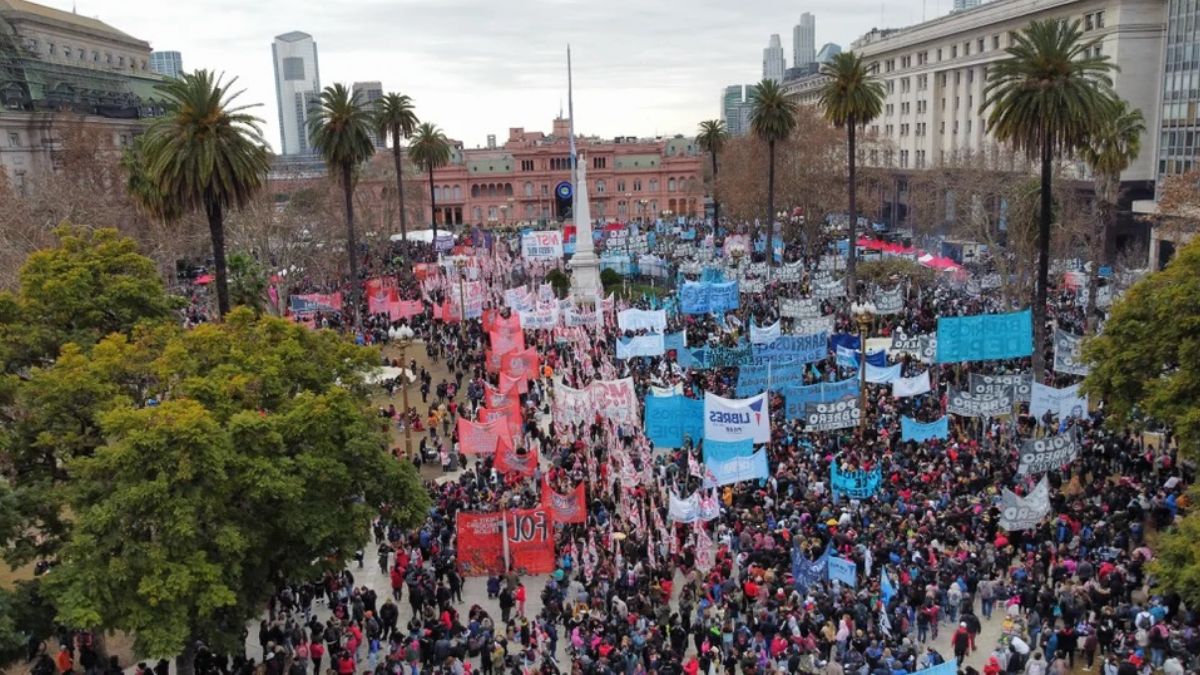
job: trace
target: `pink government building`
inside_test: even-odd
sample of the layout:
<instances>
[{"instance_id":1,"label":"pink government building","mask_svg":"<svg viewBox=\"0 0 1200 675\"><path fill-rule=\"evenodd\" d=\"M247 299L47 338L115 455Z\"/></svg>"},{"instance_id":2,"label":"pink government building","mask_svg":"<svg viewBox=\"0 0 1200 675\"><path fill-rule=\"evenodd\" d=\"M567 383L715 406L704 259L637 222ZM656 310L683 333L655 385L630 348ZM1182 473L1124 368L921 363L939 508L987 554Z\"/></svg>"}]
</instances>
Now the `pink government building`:
<instances>
[{"instance_id":1,"label":"pink government building","mask_svg":"<svg viewBox=\"0 0 1200 675\"><path fill-rule=\"evenodd\" d=\"M555 118L551 135L510 127L507 141L500 146L491 141L488 148L464 149L461 142L454 141L451 163L433 172L438 224L498 226L532 224L541 219L552 219L555 211L554 190L558 182L570 180L569 157L569 119ZM611 222L677 216L703 217L706 197L703 176L704 156L693 137L677 136L670 138L640 139L628 137L605 140L593 137L576 137L577 151L587 163L587 175L592 217ZM426 221L430 214L426 204Z\"/></svg>"}]
</instances>

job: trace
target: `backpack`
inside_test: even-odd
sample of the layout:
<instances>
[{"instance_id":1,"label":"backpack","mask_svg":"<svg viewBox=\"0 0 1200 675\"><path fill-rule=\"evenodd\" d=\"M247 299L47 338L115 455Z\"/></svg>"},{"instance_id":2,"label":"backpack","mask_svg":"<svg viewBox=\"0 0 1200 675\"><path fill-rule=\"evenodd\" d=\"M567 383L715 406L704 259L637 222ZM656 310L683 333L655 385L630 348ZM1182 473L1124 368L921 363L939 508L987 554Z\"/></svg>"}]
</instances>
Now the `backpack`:
<instances>
[{"instance_id":1,"label":"backpack","mask_svg":"<svg viewBox=\"0 0 1200 675\"><path fill-rule=\"evenodd\" d=\"M1151 626L1150 620L1148 614L1142 613L1137 617L1136 626L1141 629L1148 630Z\"/></svg>"}]
</instances>

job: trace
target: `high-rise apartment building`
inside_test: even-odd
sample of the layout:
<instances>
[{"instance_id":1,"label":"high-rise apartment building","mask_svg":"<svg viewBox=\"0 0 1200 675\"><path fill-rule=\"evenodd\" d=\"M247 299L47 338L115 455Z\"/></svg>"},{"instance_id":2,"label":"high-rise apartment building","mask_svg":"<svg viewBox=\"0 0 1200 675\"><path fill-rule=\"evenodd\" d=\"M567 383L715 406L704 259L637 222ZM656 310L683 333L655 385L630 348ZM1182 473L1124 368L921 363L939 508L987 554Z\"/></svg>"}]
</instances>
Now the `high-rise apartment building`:
<instances>
[{"instance_id":1,"label":"high-rise apartment building","mask_svg":"<svg viewBox=\"0 0 1200 675\"><path fill-rule=\"evenodd\" d=\"M360 104L373 110L377 104L376 102L383 98L384 94L381 82L377 81L368 81L366 82L354 82L352 86L352 93ZM379 136L373 128L370 133L374 143L377 148L383 148L386 144L386 137Z\"/></svg>"},{"instance_id":2,"label":"high-rise apartment building","mask_svg":"<svg viewBox=\"0 0 1200 675\"><path fill-rule=\"evenodd\" d=\"M280 154L285 155L308 154L312 152L308 138L308 122L310 110L317 102L321 88L318 67L317 46L311 35L296 30L275 37L272 48L281 139Z\"/></svg>"},{"instance_id":3,"label":"high-rise apartment building","mask_svg":"<svg viewBox=\"0 0 1200 675\"><path fill-rule=\"evenodd\" d=\"M183 71L181 53L177 51L155 51L150 54L149 64L152 71L164 76L177 79L182 77Z\"/></svg>"},{"instance_id":4,"label":"high-rise apartment building","mask_svg":"<svg viewBox=\"0 0 1200 675\"><path fill-rule=\"evenodd\" d=\"M793 67L799 68L815 61L816 57L815 28L815 16L805 11L800 17L799 23L793 28Z\"/></svg>"},{"instance_id":5,"label":"high-rise apartment building","mask_svg":"<svg viewBox=\"0 0 1200 675\"><path fill-rule=\"evenodd\" d=\"M831 62L833 58L842 52L841 48L838 44L832 43L825 43L818 52L816 58L816 62L819 64L823 64Z\"/></svg>"},{"instance_id":6,"label":"high-rise apartment building","mask_svg":"<svg viewBox=\"0 0 1200 675\"><path fill-rule=\"evenodd\" d=\"M770 37L768 47L763 50L763 79L779 82L783 81L786 68L786 60L779 34L772 34Z\"/></svg>"},{"instance_id":7,"label":"high-rise apartment building","mask_svg":"<svg viewBox=\"0 0 1200 675\"><path fill-rule=\"evenodd\" d=\"M728 133L732 136L740 136L749 132L749 118L751 106L751 99L756 89L756 85L729 85L723 90L721 101L721 119L725 122Z\"/></svg>"}]
</instances>

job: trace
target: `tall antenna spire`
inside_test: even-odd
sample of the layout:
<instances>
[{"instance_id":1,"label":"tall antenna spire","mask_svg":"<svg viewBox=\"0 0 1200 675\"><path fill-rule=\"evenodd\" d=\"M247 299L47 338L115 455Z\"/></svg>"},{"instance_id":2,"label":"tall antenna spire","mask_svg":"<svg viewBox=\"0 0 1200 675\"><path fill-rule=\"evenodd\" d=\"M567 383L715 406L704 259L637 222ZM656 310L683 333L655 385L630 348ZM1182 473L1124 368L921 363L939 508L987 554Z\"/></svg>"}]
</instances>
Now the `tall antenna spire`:
<instances>
[{"instance_id":1,"label":"tall antenna spire","mask_svg":"<svg viewBox=\"0 0 1200 675\"><path fill-rule=\"evenodd\" d=\"M577 173L575 170L576 150L574 127L573 102L573 86L570 47L568 43L567 50L568 82L568 110L569 132L569 151L572 170L572 181L574 184Z\"/></svg>"}]
</instances>

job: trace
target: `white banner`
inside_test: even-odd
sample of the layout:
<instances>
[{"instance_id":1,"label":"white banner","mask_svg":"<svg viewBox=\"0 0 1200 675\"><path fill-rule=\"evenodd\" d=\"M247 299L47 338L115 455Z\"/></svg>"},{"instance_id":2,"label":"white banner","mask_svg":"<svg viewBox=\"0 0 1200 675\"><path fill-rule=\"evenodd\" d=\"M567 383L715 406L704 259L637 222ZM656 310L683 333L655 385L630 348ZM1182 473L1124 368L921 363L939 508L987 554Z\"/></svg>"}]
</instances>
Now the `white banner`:
<instances>
[{"instance_id":1,"label":"white banner","mask_svg":"<svg viewBox=\"0 0 1200 675\"><path fill-rule=\"evenodd\" d=\"M902 365L898 364L882 367L876 366L868 362L866 365L866 382L874 384L881 384L892 383L899 378L902 371Z\"/></svg>"},{"instance_id":2,"label":"white banner","mask_svg":"<svg viewBox=\"0 0 1200 675\"><path fill-rule=\"evenodd\" d=\"M904 304L903 289L898 287L890 291L885 291L877 288L873 298L873 303L875 308L873 313L879 315L885 315L898 313L902 311Z\"/></svg>"},{"instance_id":3,"label":"white banner","mask_svg":"<svg viewBox=\"0 0 1200 675\"><path fill-rule=\"evenodd\" d=\"M929 371L927 370L916 376L905 378L901 377L893 380L892 385L894 398L902 398L920 395L931 391L931 385Z\"/></svg>"},{"instance_id":4,"label":"white banner","mask_svg":"<svg viewBox=\"0 0 1200 675\"><path fill-rule=\"evenodd\" d=\"M682 523L705 522L715 519L719 514L719 506L715 497L703 498L698 491L686 498L679 498L675 493L671 492L669 498L668 521Z\"/></svg>"},{"instance_id":5,"label":"white banner","mask_svg":"<svg viewBox=\"0 0 1200 675\"><path fill-rule=\"evenodd\" d=\"M851 398L840 401L811 403L806 405L804 411L805 427L808 432L829 431L844 428L856 427L861 423L862 411L857 398Z\"/></svg>"},{"instance_id":6,"label":"white banner","mask_svg":"<svg viewBox=\"0 0 1200 675\"><path fill-rule=\"evenodd\" d=\"M820 302L814 298L786 298L782 300L780 311L781 316L795 319L814 318L821 316L821 311Z\"/></svg>"},{"instance_id":7,"label":"white banner","mask_svg":"<svg viewBox=\"0 0 1200 675\"><path fill-rule=\"evenodd\" d=\"M575 389L556 380L553 390L554 399L552 409L554 422L560 424L575 424L580 423L591 424L594 420L594 409L592 405L592 397L587 389Z\"/></svg>"},{"instance_id":8,"label":"white banner","mask_svg":"<svg viewBox=\"0 0 1200 675\"><path fill-rule=\"evenodd\" d=\"M682 381L670 387L666 388L651 385L650 390L650 395L657 397L669 397L677 395L683 395L684 391L684 387Z\"/></svg>"},{"instance_id":9,"label":"white banner","mask_svg":"<svg viewBox=\"0 0 1200 675\"><path fill-rule=\"evenodd\" d=\"M750 439L755 443L768 443L770 439L770 419L768 403L765 392L756 396L745 399L728 399L706 392L704 402L704 413L705 417L704 436L705 440L730 441L739 441Z\"/></svg>"},{"instance_id":10,"label":"white banner","mask_svg":"<svg viewBox=\"0 0 1200 675\"><path fill-rule=\"evenodd\" d=\"M1060 389L1034 382L1032 388L1030 406L1030 414L1040 422L1047 411L1058 416L1059 420L1071 417L1080 417L1087 414L1088 404L1087 397L1079 395L1079 384L1073 385Z\"/></svg>"},{"instance_id":11,"label":"white banner","mask_svg":"<svg viewBox=\"0 0 1200 675\"><path fill-rule=\"evenodd\" d=\"M660 356L665 353L664 336L660 333L640 335L627 338L622 336L616 340L616 359L623 360L638 357L647 357Z\"/></svg>"},{"instance_id":12,"label":"white banner","mask_svg":"<svg viewBox=\"0 0 1200 675\"><path fill-rule=\"evenodd\" d=\"M558 325L559 319L559 314L557 306L553 306L529 311L519 311L519 322L522 329L551 329Z\"/></svg>"},{"instance_id":13,"label":"white banner","mask_svg":"<svg viewBox=\"0 0 1200 675\"><path fill-rule=\"evenodd\" d=\"M780 321L778 321L768 326L760 328L755 322L751 321L750 339L751 343L764 345L773 343L780 338L782 332Z\"/></svg>"},{"instance_id":14,"label":"white banner","mask_svg":"<svg viewBox=\"0 0 1200 675\"><path fill-rule=\"evenodd\" d=\"M1057 329L1054 334L1054 357L1053 368L1054 372L1083 376L1088 374L1090 369L1082 360L1081 353L1083 338Z\"/></svg>"},{"instance_id":15,"label":"white banner","mask_svg":"<svg viewBox=\"0 0 1200 675\"><path fill-rule=\"evenodd\" d=\"M834 333L834 315L811 318L794 319L792 329L789 334L800 335L810 335L820 333Z\"/></svg>"},{"instance_id":16,"label":"white banner","mask_svg":"<svg viewBox=\"0 0 1200 675\"><path fill-rule=\"evenodd\" d=\"M1050 511L1049 491L1047 479L1043 477L1032 491L1025 497L1020 497L1005 488L1002 492L1001 499L1001 506L1000 527L1008 531L1020 531L1034 528Z\"/></svg>"},{"instance_id":17,"label":"white banner","mask_svg":"<svg viewBox=\"0 0 1200 675\"><path fill-rule=\"evenodd\" d=\"M562 235L559 230L532 232L522 236L522 257L526 259L548 259L559 258L563 257Z\"/></svg>"},{"instance_id":18,"label":"white banner","mask_svg":"<svg viewBox=\"0 0 1200 675\"><path fill-rule=\"evenodd\" d=\"M534 308L535 301L532 295L526 287L519 287L518 288L508 289L504 291L504 297L505 305L515 311L528 311Z\"/></svg>"},{"instance_id":19,"label":"white banner","mask_svg":"<svg viewBox=\"0 0 1200 675\"><path fill-rule=\"evenodd\" d=\"M812 285L811 292L812 296L819 299L831 299L845 297L845 285L840 281L834 281L823 284L816 284Z\"/></svg>"},{"instance_id":20,"label":"white banner","mask_svg":"<svg viewBox=\"0 0 1200 675\"><path fill-rule=\"evenodd\" d=\"M933 363L936 353L937 342L935 333L908 336L893 334L890 349L894 352L902 352L907 353L926 363Z\"/></svg>"},{"instance_id":21,"label":"white banner","mask_svg":"<svg viewBox=\"0 0 1200 675\"><path fill-rule=\"evenodd\" d=\"M964 390L953 390L949 391L947 413L965 417L997 417L1010 414L1013 406L1013 401L1010 389L1003 394L999 394L992 396L980 396Z\"/></svg>"},{"instance_id":22,"label":"white banner","mask_svg":"<svg viewBox=\"0 0 1200 675\"><path fill-rule=\"evenodd\" d=\"M775 273L773 278L777 281L783 283L797 283L801 281L803 273L803 267L801 262L797 262L785 264L779 267Z\"/></svg>"},{"instance_id":23,"label":"white banner","mask_svg":"<svg viewBox=\"0 0 1200 675\"><path fill-rule=\"evenodd\" d=\"M639 422L638 403L632 378L625 378L617 380L595 380L588 387L595 413L617 422Z\"/></svg>"},{"instance_id":24,"label":"white banner","mask_svg":"<svg viewBox=\"0 0 1200 675\"><path fill-rule=\"evenodd\" d=\"M660 332L664 332L667 325L667 319L665 310L644 310L631 308L618 312L618 327L623 331L629 330L631 331L646 330Z\"/></svg>"}]
</instances>

